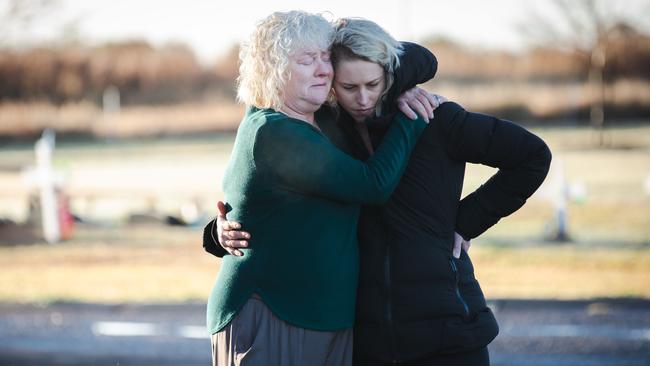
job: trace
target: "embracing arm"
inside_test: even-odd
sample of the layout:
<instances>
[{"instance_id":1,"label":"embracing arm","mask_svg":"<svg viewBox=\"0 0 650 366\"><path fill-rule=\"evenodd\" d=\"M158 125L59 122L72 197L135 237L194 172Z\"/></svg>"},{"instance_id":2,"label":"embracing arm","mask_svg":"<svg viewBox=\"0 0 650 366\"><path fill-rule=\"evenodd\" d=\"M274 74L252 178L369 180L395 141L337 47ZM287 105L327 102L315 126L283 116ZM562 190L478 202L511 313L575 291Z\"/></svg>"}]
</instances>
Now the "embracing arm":
<instances>
[{"instance_id":1,"label":"embracing arm","mask_svg":"<svg viewBox=\"0 0 650 366\"><path fill-rule=\"evenodd\" d=\"M315 195L342 202L360 204L381 204L387 201L398 182L408 161L410 153L427 122L422 119L412 121L400 113L395 118L381 145L373 156L365 162L354 159L337 148L324 136L303 122L275 120L270 120L258 131L254 151L255 161L276 175L282 185L293 191L309 195Z\"/></svg>"},{"instance_id":2,"label":"embracing arm","mask_svg":"<svg viewBox=\"0 0 650 366\"><path fill-rule=\"evenodd\" d=\"M403 115L398 115L384 141L374 156L365 163L352 158L336 148L322 135L303 123L297 124L284 121L271 121L268 128L259 133L255 146L256 160L269 168L280 177L286 187L307 194L314 194L345 202L382 203L386 201L396 186L407 163L409 154L427 122L422 119L411 121ZM237 248L246 247L251 234L239 230L241 226L238 222L227 221L225 206L220 201L218 205L219 215L205 226L203 234L203 247L205 251L221 258L228 253L238 256L243 255Z\"/></svg>"},{"instance_id":3,"label":"embracing arm","mask_svg":"<svg viewBox=\"0 0 650 366\"><path fill-rule=\"evenodd\" d=\"M445 134L448 154L456 160L486 165L500 169L488 181L460 201L456 219L456 231L467 240L476 237L498 222L502 218L518 210L543 182L549 170L551 159L551 152L543 140L517 124L486 115L466 111L456 103L445 103L437 110L437 118Z\"/></svg>"},{"instance_id":4,"label":"embracing arm","mask_svg":"<svg viewBox=\"0 0 650 366\"><path fill-rule=\"evenodd\" d=\"M395 110L395 102L399 95L419 84L425 83L433 78L437 71L438 63L436 57L426 48L417 44L409 42L401 42L403 47L403 52L399 59L400 63L399 67L393 72L393 83L386 96L385 100L388 101L386 112L391 112Z\"/></svg>"}]
</instances>

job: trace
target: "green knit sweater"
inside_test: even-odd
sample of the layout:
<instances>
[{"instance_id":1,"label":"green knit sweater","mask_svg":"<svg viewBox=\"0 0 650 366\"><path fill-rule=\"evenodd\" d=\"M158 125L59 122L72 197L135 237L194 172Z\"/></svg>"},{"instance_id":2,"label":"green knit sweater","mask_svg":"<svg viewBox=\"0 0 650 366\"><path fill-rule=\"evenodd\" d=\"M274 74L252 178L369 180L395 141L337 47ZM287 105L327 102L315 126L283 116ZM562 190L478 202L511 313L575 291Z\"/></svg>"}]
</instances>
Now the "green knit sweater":
<instances>
[{"instance_id":1,"label":"green knit sweater","mask_svg":"<svg viewBox=\"0 0 650 366\"><path fill-rule=\"evenodd\" d=\"M240 126L224 179L225 200L233 207L228 219L240 222L253 235L242 257L227 255L223 258L218 276L208 301L207 314L208 329L212 333L219 331L231 321L253 293L257 293L276 316L293 325L316 330L331 331L353 327L358 268L358 254L356 230L360 204L382 204L387 200L399 181L413 146L426 124L422 119L411 121L401 113L396 117L383 142L373 157L364 162L352 158L338 149L317 129L305 122L272 110L250 108ZM319 113L318 118L324 123L332 123L334 116L330 113Z\"/></svg>"}]
</instances>

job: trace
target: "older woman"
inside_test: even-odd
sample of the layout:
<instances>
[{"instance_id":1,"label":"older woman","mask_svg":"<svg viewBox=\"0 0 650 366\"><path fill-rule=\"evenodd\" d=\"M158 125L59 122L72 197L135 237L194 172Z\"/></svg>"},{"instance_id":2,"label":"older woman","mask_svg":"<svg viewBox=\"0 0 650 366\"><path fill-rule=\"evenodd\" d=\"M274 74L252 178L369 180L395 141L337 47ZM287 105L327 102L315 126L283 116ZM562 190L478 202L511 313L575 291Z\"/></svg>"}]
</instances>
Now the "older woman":
<instances>
[{"instance_id":1,"label":"older woman","mask_svg":"<svg viewBox=\"0 0 650 366\"><path fill-rule=\"evenodd\" d=\"M490 365L487 344L497 335L498 327L473 272L471 259L461 247L506 216L520 208L542 182L548 170L551 157L549 149L541 139L515 124L492 117L464 111L458 104L448 102L436 108L434 122L429 125L418 142L400 183L387 204L382 207L363 206L358 229L361 259L354 341L355 365L462 365L481 366ZM415 44L401 44L406 49L397 69L391 69L384 50L399 47L398 43L375 23L360 19L345 19L339 22L332 50L332 58L335 74L333 86L340 108L339 125L349 140L350 153L360 159L371 158L377 154L376 145L385 137L388 118L395 109L396 96L424 77L432 77L436 67L434 56ZM466 161L500 168L498 172L475 192L460 200ZM415 99L421 102L421 109L437 107L437 101L427 107L430 100L418 90L412 90ZM224 246L229 252L246 243L226 239ZM255 237L257 233L244 226ZM206 246L214 245L210 238ZM236 239L241 234L231 233Z\"/></svg>"},{"instance_id":2,"label":"older woman","mask_svg":"<svg viewBox=\"0 0 650 366\"><path fill-rule=\"evenodd\" d=\"M214 365L347 365L351 363L352 328L354 315L358 268L356 226L360 204L380 204L388 199L406 165L409 153L427 123L422 119L412 121L402 114L396 116L382 144L373 157L362 163L337 149L320 130L333 122L332 114L316 113L328 96L333 75L329 48L335 31L323 17L298 11L275 13L260 22L242 51L238 95L249 108L238 130L233 150L224 177L224 194L231 207L230 216L256 233L249 249L242 249L240 256L225 256L208 302L207 323L212 336Z\"/></svg>"}]
</instances>

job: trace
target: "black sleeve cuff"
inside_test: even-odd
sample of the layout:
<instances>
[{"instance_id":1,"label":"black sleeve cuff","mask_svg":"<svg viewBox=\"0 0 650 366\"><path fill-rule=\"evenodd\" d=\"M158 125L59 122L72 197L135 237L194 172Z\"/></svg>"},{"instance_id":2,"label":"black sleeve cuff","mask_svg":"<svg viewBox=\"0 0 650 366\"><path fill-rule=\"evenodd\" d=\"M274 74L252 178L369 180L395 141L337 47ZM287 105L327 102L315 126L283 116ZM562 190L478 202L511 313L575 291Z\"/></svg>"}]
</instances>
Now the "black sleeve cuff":
<instances>
[{"instance_id":1,"label":"black sleeve cuff","mask_svg":"<svg viewBox=\"0 0 650 366\"><path fill-rule=\"evenodd\" d=\"M203 233L203 247L205 251L217 257L221 258L229 253L218 243L215 234L215 230L216 218L208 223L205 227Z\"/></svg>"}]
</instances>

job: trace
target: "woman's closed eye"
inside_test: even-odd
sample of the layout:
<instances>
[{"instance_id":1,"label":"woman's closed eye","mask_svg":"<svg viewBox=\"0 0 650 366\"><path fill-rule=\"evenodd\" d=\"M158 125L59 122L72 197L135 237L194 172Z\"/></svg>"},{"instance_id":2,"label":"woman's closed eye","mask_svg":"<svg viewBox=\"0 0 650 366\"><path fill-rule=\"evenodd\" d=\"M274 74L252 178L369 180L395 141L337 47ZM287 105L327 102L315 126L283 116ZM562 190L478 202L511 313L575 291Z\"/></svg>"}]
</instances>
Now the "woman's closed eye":
<instances>
[{"instance_id":1,"label":"woman's closed eye","mask_svg":"<svg viewBox=\"0 0 650 366\"><path fill-rule=\"evenodd\" d=\"M328 53L324 53L321 57L321 60L324 62L330 63L331 61L331 56L329 52L326 52Z\"/></svg>"},{"instance_id":2,"label":"woman's closed eye","mask_svg":"<svg viewBox=\"0 0 650 366\"><path fill-rule=\"evenodd\" d=\"M298 60L298 64L303 65L310 65L315 61L315 57L302 57Z\"/></svg>"},{"instance_id":3,"label":"woman's closed eye","mask_svg":"<svg viewBox=\"0 0 650 366\"><path fill-rule=\"evenodd\" d=\"M364 85L368 89L372 90L378 87L380 83L378 82L372 82ZM354 90L360 87L357 85L344 85L342 86L344 90Z\"/></svg>"}]
</instances>

